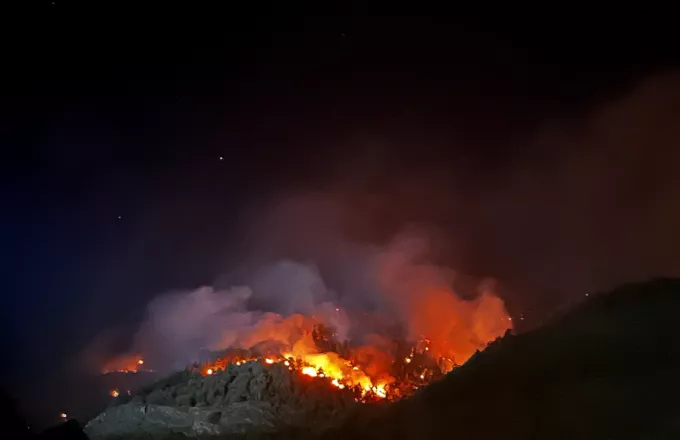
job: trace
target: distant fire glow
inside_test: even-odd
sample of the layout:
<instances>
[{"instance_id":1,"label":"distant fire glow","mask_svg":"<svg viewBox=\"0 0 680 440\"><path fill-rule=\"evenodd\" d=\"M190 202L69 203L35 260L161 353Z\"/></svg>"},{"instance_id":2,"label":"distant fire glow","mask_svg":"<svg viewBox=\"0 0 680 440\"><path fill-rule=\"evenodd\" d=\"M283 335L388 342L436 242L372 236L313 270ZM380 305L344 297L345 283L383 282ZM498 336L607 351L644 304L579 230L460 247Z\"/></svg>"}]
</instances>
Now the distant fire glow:
<instances>
[{"instance_id":1,"label":"distant fire glow","mask_svg":"<svg viewBox=\"0 0 680 440\"><path fill-rule=\"evenodd\" d=\"M123 355L109 361L102 369L102 373L126 373L149 372L153 372L154 370L143 367L144 361L140 355Z\"/></svg>"}]
</instances>

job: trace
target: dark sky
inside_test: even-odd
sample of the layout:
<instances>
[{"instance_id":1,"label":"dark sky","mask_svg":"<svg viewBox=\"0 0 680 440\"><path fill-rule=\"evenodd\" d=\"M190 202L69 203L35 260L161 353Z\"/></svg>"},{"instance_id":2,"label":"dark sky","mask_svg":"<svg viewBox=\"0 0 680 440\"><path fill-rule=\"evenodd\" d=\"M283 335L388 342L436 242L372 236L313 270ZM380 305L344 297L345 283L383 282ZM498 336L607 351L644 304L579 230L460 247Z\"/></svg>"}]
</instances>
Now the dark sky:
<instances>
[{"instance_id":1,"label":"dark sky","mask_svg":"<svg viewBox=\"0 0 680 440\"><path fill-rule=\"evenodd\" d=\"M133 326L141 319L146 302L159 292L209 283L238 265L263 238L250 236L248 225L270 215L267 206L283 195L315 193L334 202L356 240L378 241L412 221L433 225L445 237L441 259L451 266L476 275L500 278L510 310L551 310L569 298L569 291L626 281L631 267L642 267L640 276L671 273L680 261L672 249L680 236L667 221L648 247L644 235L659 222L630 221L618 229L609 227L632 215L601 203L624 191L619 203L678 219L672 181L651 182L658 164L671 161L664 148L678 144L677 131L648 133L661 120L667 129L677 117L679 82L669 73L677 60L669 23L641 12L624 18L525 17L351 18L258 16L233 12L220 20L208 11L178 20L129 18L131 11L85 9L90 18L78 19L82 6L47 2L34 10L30 26L6 40L0 142L3 147L3 242L5 275L1 308L3 353L15 361L2 363L2 377L27 382L49 362L58 363L76 355L95 335L115 326ZM659 112L632 134L597 127L632 126L649 115L649 108ZM636 170L641 173L615 180L612 169ZM622 99L620 115L600 108ZM629 251L640 259L615 260ZM669 75L647 84L646 76ZM630 248L621 242L632 233ZM602 198L588 198L602 189Z\"/></svg>"}]
</instances>

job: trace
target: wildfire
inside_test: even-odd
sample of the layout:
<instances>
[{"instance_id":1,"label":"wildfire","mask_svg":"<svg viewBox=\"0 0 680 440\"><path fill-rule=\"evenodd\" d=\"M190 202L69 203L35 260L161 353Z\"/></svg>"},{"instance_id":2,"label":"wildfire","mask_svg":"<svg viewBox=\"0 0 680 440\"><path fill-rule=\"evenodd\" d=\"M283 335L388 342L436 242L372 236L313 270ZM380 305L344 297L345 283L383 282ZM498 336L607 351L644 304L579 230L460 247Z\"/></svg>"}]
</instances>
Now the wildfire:
<instances>
[{"instance_id":1,"label":"wildfire","mask_svg":"<svg viewBox=\"0 0 680 440\"><path fill-rule=\"evenodd\" d=\"M381 288L392 295L399 309L401 327L394 329L392 323L387 324L369 312L355 312L351 324L362 330L361 345L351 345L349 340L341 340L347 332L342 330L343 322L349 326L348 313L333 304L330 309L320 309L309 317L298 314L285 316L267 312L251 327L235 336L226 332L224 339L209 349L225 349L225 354L210 362L195 366L195 370L205 376L216 375L233 365L239 366L249 362L258 362L269 368L284 368L309 380L324 381L331 387L353 393L357 402L371 402L381 400L397 400L408 396L467 361L473 354L512 328L512 322L500 298L487 290L473 300L463 300L455 295L433 267L405 266L401 258L383 261L379 267ZM116 358L105 366L104 371L139 372L145 362L140 354ZM111 395L116 398L119 390L112 390ZM405 278L393 276L405 272Z\"/></svg>"},{"instance_id":2,"label":"wildfire","mask_svg":"<svg viewBox=\"0 0 680 440\"><path fill-rule=\"evenodd\" d=\"M430 346L437 346L429 338L423 338L413 346L400 349L392 348L393 351L404 350L405 354L389 353L389 348L381 349L378 341L373 345L359 347L355 349L347 348L342 356L338 351L318 352L323 348L334 345L332 340L333 330L319 325L313 327L313 333L303 334L290 351L284 351L280 354L269 354L265 356L257 356L242 352L238 355L224 356L202 366L200 372L207 376L226 370L230 364L241 365L247 362L260 362L268 366L281 364L292 372L317 380L325 380L331 386L341 390L355 390L357 402L367 402L385 399L396 400L411 394L421 386L442 376L456 365L451 358L436 357Z\"/></svg>"},{"instance_id":3,"label":"wildfire","mask_svg":"<svg viewBox=\"0 0 680 440\"><path fill-rule=\"evenodd\" d=\"M241 365L247 362L262 362L266 365L271 365L281 363L291 371L296 370L300 374L311 378L327 380L332 386L342 390L348 388L355 388L359 391L363 402L376 398L383 399L388 397L387 384L382 382L373 383L371 379L356 366L345 360L340 358L334 353L308 355L306 360L295 360L291 358L277 357L239 359L238 361L230 362L223 358L217 360L213 363L205 365L202 370L203 375L212 375L221 370L217 365L227 365L231 362L235 365ZM296 366L300 366L299 370Z\"/></svg>"}]
</instances>

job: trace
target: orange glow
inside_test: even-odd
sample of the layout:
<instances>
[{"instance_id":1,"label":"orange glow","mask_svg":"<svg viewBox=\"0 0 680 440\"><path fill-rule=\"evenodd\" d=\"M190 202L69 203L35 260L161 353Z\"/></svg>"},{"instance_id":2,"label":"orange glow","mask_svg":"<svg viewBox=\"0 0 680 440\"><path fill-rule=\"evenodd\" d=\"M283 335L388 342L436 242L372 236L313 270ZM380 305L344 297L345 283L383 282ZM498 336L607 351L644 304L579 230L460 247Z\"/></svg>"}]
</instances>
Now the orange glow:
<instances>
[{"instance_id":1,"label":"orange glow","mask_svg":"<svg viewBox=\"0 0 680 440\"><path fill-rule=\"evenodd\" d=\"M405 250L397 249L397 251L385 254L376 262L380 288L389 295L391 301L397 306L398 312L408 327L409 337L413 340L422 339L422 344L416 351L426 351L434 359L444 358L450 360L451 365L446 372L455 364L461 365L471 357L477 350L481 350L490 342L503 335L507 329L512 329L512 323L501 299L492 292L490 285L482 285L478 296L472 300L463 300L451 289L452 279L442 268L423 264L416 264L411 261L412 256L407 246Z\"/></svg>"},{"instance_id":2,"label":"orange glow","mask_svg":"<svg viewBox=\"0 0 680 440\"><path fill-rule=\"evenodd\" d=\"M102 369L102 373L118 372L121 373L134 373L138 372L139 368L144 362L139 355L124 355L115 358L106 363Z\"/></svg>"},{"instance_id":3,"label":"orange glow","mask_svg":"<svg viewBox=\"0 0 680 440\"><path fill-rule=\"evenodd\" d=\"M455 360L461 363L507 328L508 318L497 319L505 313L501 303L497 303L495 297L483 296L474 301L463 304L455 304L456 309L469 308L459 312L455 318L460 320L463 315L479 315L468 323L473 328L463 331L463 335L457 335L456 330L461 324L453 320L443 320L439 323L420 321L418 328L430 331L427 338L422 337L418 343L398 356L393 355L394 341L381 335L370 335L364 338L366 345L346 350L345 357L334 351L320 352L319 347L329 343L329 331L321 336L312 318L297 315L287 318L275 316L250 337L255 342L269 338L279 342L288 341L279 355L270 354L265 357L251 356L225 356L203 365L200 370L203 375L212 375L227 369L229 364L242 365L247 362L260 362L271 367L279 363L292 372L320 380L327 380L329 385L340 390L350 389L357 393L357 402L367 402L384 399L396 400L412 393L424 383L437 379L456 366ZM434 290L429 293L432 299L413 305L428 315L436 315L440 308L447 309L447 303L437 304L449 292ZM282 332L276 337L277 330Z\"/></svg>"},{"instance_id":4,"label":"orange glow","mask_svg":"<svg viewBox=\"0 0 680 440\"><path fill-rule=\"evenodd\" d=\"M114 389L110 391L110 395L115 398L119 396L119 391L116 389Z\"/></svg>"},{"instance_id":5,"label":"orange glow","mask_svg":"<svg viewBox=\"0 0 680 440\"><path fill-rule=\"evenodd\" d=\"M376 334L362 334L361 345L350 346L349 342L336 340L341 330L326 324L333 321L324 320L321 311L310 316L297 314L286 317L272 313L264 314L252 328L238 335L236 344L232 335L227 337L214 349L225 349L229 354L195 367L195 371L207 376L218 375L233 365L239 366L249 362L259 362L268 368L286 368L293 374L305 376L327 383L329 387L351 393L358 402L371 402L383 399L395 400L408 396L424 384L438 379L458 365L462 365L478 350L482 350L490 342L503 335L512 325L502 300L489 291L483 291L475 300L463 300L451 290L451 285L436 268L411 264L404 266L402 260L378 260L376 269L379 287L395 303L402 327L389 334L377 334L382 327L376 324ZM104 371L137 372L144 363L141 355L131 355L112 360L105 366ZM347 315L344 310L332 305L328 312L334 320ZM369 312L361 312L362 319L370 321L375 317Z\"/></svg>"}]
</instances>

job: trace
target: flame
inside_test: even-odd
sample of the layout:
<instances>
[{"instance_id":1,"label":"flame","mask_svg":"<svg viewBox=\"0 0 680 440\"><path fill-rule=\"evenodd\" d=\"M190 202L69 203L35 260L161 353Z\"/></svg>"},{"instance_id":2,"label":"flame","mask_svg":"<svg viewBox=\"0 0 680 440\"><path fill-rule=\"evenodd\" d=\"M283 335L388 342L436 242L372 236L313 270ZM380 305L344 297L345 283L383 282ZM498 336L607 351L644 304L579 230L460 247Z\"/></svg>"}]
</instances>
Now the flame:
<instances>
[{"instance_id":1,"label":"flame","mask_svg":"<svg viewBox=\"0 0 680 440\"><path fill-rule=\"evenodd\" d=\"M462 302L445 289L431 289L424 292L424 297L412 303L412 308L420 314L441 319L437 320L413 318L411 330L428 331L414 345L399 352L391 339L377 334L365 337L366 344L355 348L342 347L333 339L336 333L311 317L296 315L285 318L278 315L269 315L260 327L242 339L249 342L245 346L264 343L268 354L260 357L247 349L241 349L240 355L223 356L202 366L200 370L203 375L212 375L227 369L229 364L240 365L249 362L261 362L268 367L280 363L293 373L324 381L338 390L354 390L357 402L367 402L384 399L396 400L411 394L421 386L438 378L466 360L477 350L504 333L510 322L501 301L493 295L483 294L474 301ZM446 319L441 310L451 314L455 308L456 313Z\"/></svg>"},{"instance_id":2,"label":"flame","mask_svg":"<svg viewBox=\"0 0 680 440\"><path fill-rule=\"evenodd\" d=\"M110 391L110 395L115 398L119 396L119 392L118 389L114 389Z\"/></svg>"},{"instance_id":3,"label":"flame","mask_svg":"<svg viewBox=\"0 0 680 440\"><path fill-rule=\"evenodd\" d=\"M304 367L301 371L301 373L308 376L315 377L317 376L317 371L314 367L308 366L306 367Z\"/></svg>"},{"instance_id":4,"label":"flame","mask_svg":"<svg viewBox=\"0 0 680 440\"><path fill-rule=\"evenodd\" d=\"M387 392L384 386L385 385L380 385L372 387L372 389L376 394L378 397L382 398L386 398L387 396Z\"/></svg>"}]
</instances>

